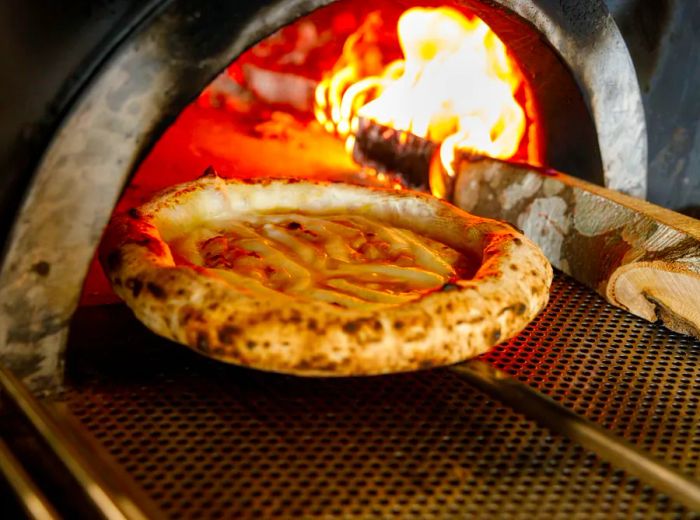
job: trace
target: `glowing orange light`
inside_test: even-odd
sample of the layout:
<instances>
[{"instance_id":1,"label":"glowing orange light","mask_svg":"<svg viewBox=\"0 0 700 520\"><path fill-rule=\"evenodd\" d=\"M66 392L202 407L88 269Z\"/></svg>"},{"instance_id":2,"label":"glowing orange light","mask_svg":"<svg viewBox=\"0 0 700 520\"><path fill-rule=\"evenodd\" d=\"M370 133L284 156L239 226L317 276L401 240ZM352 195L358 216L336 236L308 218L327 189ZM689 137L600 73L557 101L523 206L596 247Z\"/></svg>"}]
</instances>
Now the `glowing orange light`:
<instances>
[{"instance_id":1,"label":"glowing orange light","mask_svg":"<svg viewBox=\"0 0 700 520\"><path fill-rule=\"evenodd\" d=\"M345 43L343 54L333 71L319 83L315 93L315 117L326 129L350 140L347 144L351 150L358 117L368 118L380 124L440 143L441 164L451 176L455 150L462 149L500 159L508 159L517 153L528 123L524 111L514 96L524 79L519 68L508 54L505 45L483 21L476 17L469 17L453 9L443 8L413 8L404 12L398 20L397 32L404 58L390 63L373 74L368 72L377 68L376 55L362 52L364 43L370 41L378 22L377 14L373 13Z\"/></svg>"}]
</instances>

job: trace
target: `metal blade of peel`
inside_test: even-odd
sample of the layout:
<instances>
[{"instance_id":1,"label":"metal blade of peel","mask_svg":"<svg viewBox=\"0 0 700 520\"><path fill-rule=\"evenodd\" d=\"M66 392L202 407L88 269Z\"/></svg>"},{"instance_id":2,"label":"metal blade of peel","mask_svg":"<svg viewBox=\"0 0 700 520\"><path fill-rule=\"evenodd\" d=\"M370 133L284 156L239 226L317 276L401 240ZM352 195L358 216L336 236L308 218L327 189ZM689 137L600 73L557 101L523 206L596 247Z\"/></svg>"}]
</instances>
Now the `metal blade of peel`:
<instances>
[{"instance_id":1,"label":"metal blade of peel","mask_svg":"<svg viewBox=\"0 0 700 520\"><path fill-rule=\"evenodd\" d=\"M514 379L507 374L480 360L473 360L451 367L452 371L458 374L475 387L503 402L552 431L561 434L593 452L601 458L624 470L684 505L693 511L700 511L700 482L685 475L606 429L566 408L529 386Z\"/></svg>"}]
</instances>

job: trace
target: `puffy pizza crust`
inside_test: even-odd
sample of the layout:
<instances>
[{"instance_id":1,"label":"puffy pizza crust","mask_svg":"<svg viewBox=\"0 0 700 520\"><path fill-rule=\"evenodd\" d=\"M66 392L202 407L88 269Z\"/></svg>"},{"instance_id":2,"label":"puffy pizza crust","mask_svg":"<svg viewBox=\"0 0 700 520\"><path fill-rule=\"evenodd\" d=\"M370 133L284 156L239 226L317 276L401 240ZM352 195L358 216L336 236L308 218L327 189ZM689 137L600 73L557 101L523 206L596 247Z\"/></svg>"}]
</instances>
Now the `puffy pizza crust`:
<instances>
[{"instance_id":1,"label":"puffy pizza crust","mask_svg":"<svg viewBox=\"0 0 700 520\"><path fill-rule=\"evenodd\" d=\"M285 180L244 181L224 179L211 175L165 190L147 204L115 217L109 224L100 248L100 261L114 289L143 323L156 333L219 360L265 370L303 375L326 376L379 374L413 370L456 363L486 352L490 347L519 333L547 303L553 270L539 248L505 223L476 217L425 194L340 184ZM266 298L244 295L222 279L197 266L176 265L167 241L199 226L244 219L247 214L299 212L310 215L339 214L360 214L391 226L409 229L466 253L475 253L482 261L476 275L414 301L377 310L344 309L319 301L302 301L292 298Z\"/></svg>"}]
</instances>

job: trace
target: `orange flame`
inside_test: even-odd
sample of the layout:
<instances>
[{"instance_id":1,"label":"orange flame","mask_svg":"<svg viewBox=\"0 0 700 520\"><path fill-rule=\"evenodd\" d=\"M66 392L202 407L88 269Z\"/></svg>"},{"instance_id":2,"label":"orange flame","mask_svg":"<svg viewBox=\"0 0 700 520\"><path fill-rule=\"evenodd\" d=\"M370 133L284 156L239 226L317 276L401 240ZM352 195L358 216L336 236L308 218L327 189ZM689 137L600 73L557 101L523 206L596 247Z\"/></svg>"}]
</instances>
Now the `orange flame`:
<instances>
[{"instance_id":1,"label":"orange flame","mask_svg":"<svg viewBox=\"0 0 700 520\"><path fill-rule=\"evenodd\" d=\"M519 68L509 55L504 44L480 18L467 16L451 8L413 8L404 12L398 20L397 32L404 59L395 61L377 71L377 46L373 44L373 35L381 21L377 13L372 13L355 33L346 40L342 55L332 73L320 82L315 92L315 117L326 129L347 139L346 146L350 151L354 144L353 132L360 117L440 143L440 156L443 167L451 176L455 150L464 150L501 159L511 158L518 150L527 125L526 114L514 96L524 79Z\"/></svg>"}]
</instances>

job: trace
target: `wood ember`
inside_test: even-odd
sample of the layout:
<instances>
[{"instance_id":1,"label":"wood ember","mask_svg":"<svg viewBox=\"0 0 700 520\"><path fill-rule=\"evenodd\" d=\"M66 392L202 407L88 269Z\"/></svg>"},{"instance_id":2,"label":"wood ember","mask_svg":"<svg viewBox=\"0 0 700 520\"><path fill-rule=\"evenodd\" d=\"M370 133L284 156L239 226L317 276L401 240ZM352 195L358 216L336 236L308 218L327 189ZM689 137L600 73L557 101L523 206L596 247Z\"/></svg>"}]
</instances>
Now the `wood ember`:
<instances>
[{"instance_id":1,"label":"wood ember","mask_svg":"<svg viewBox=\"0 0 700 520\"><path fill-rule=\"evenodd\" d=\"M353 150L353 159L359 164L377 169L382 172L399 174L410 187L423 189L427 189L431 159L438 148L437 144L404 131L400 131L377 123L365 118L360 118L358 127L355 133L355 142Z\"/></svg>"},{"instance_id":2,"label":"wood ember","mask_svg":"<svg viewBox=\"0 0 700 520\"><path fill-rule=\"evenodd\" d=\"M555 172L543 171L491 159L476 160L471 157L455 161L456 181L453 200L456 205L475 214L507 221L516 226L541 247L552 264L557 268L596 290L611 303L652 322L659 321L673 331L700 337L700 221L628 196Z\"/></svg>"}]
</instances>

